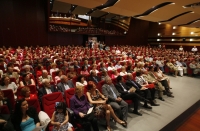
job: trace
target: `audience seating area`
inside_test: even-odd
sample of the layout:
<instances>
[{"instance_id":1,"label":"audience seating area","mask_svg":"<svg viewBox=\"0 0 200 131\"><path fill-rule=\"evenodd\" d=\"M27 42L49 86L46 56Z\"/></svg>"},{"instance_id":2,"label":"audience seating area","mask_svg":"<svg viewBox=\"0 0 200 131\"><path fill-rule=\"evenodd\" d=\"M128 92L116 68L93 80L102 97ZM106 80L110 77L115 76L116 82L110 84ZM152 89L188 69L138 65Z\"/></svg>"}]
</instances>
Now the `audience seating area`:
<instances>
[{"instance_id":1,"label":"audience seating area","mask_svg":"<svg viewBox=\"0 0 200 131\"><path fill-rule=\"evenodd\" d=\"M186 64L187 73L183 75L192 75L197 76L200 72L194 75L194 70L197 69L200 69L200 57L199 52L195 54L192 52L186 52L173 49L165 49L155 48L144 46L137 47L135 46L114 46L116 45L110 47L110 50L90 49L86 47L72 46L58 46L30 47L20 48L22 47L14 48L0 48L0 77L2 82L4 76L8 71L8 65L13 64L12 68L14 69L13 72L18 72L16 73L20 76L17 78L10 76L10 81L15 83L18 86L15 96L12 89L3 90L5 97L9 98L9 99L14 110L15 100L22 98L21 93L22 88L25 88L19 86L20 81L23 81L22 75L25 70L26 73L25 65L29 65L30 69L29 74L31 74L30 77L35 83L35 85L27 85L30 89L30 94L34 96L29 99L27 99L29 106L34 106L37 110L38 113L41 109L49 115L50 119L55 109L55 102L61 101L65 101L67 106L69 107L69 100L74 93L74 88L70 88L64 92L64 96L61 92L56 92L42 96L42 101L39 101L38 90L44 86L40 83L39 77L41 77L43 73L43 70L47 70L48 75L52 77L51 85L57 89L57 84L61 82L59 79L56 83L55 81L55 77L58 76L57 71L50 73L52 63L56 63L56 68L62 71L62 74L66 75L76 86L77 78L81 73L83 67L87 66L86 70L90 73L95 70L98 70L97 76L101 79L98 83L96 83L98 89L101 91L102 85L106 82L101 78L103 78L101 69L104 62L106 70L111 62L116 69L118 63L121 67L125 67L126 71L129 72L127 67L132 67L131 72L134 80L139 67L140 70L148 70L148 66L156 66L156 64L161 63L159 67L163 68L165 73L174 73L173 69L169 69L171 68L166 65L166 60L175 61L181 60L180 61ZM117 82L116 77L113 77L114 71L112 70L107 70L107 75L111 77L114 84ZM2 106L3 110L3 113L8 114L9 110L8 111L7 107ZM196 68L194 69L190 65L194 60L196 64ZM90 74L86 74L88 75L84 75L86 81L88 81ZM121 68L117 68L118 76L121 71ZM128 104L132 104L132 101L128 100L126 101ZM84 91L86 94L87 86L84 86ZM78 63L78 66L75 66L74 63ZM126 82L126 75L123 76ZM43 67L40 70L39 67ZM158 59L160 61L157 63ZM42 73L37 73L41 71ZM50 129L52 128L50 125Z\"/></svg>"}]
</instances>

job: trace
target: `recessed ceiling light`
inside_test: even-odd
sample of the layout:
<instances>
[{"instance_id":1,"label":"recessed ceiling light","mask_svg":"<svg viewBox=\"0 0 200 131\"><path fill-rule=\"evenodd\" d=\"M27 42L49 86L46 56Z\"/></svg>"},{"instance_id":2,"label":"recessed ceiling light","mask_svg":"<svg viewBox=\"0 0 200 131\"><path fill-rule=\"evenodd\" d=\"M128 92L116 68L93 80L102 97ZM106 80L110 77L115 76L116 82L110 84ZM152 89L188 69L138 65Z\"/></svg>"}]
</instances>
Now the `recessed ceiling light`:
<instances>
[{"instance_id":1,"label":"recessed ceiling light","mask_svg":"<svg viewBox=\"0 0 200 131\"><path fill-rule=\"evenodd\" d=\"M161 25L160 21L158 24Z\"/></svg>"},{"instance_id":2,"label":"recessed ceiling light","mask_svg":"<svg viewBox=\"0 0 200 131\"><path fill-rule=\"evenodd\" d=\"M178 27L174 26L173 25L173 29L176 29Z\"/></svg>"},{"instance_id":3,"label":"recessed ceiling light","mask_svg":"<svg viewBox=\"0 0 200 131\"><path fill-rule=\"evenodd\" d=\"M192 34L194 34L194 32L189 33Z\"/></svg>"},{"instance_id":4,"label":"recessed ceiling light","mask_svg":"<svg viewBox=\"0 0 200 131\"><path fill-rule=\"evenodd\" d=\"M121 1L119 0L115 3L115 4Z\"/></svg>"},{"instance_id":5,"label":"recessed ceiling light","mask_svg":"<svg viewBox=\"0 0 200 131\"><path fill-rule=\"evenodd\" d=\"M156 35L160 36L162 34L159 33Z\"/></svg>"},{"instance_id":6,"label":"recessed ceiling light","mask_svg":"<svg viewBox=\"0 0 200 131\"><path fill-rule=\"evenodd\" d=\"M104 10L109 8L111 7L107 7L105 8L101 9Z\"/></svg>"},{"instance_id":7,"label":"recessed ceiling light","mask_svg":"<svg viewBox=\"0 0 200 131\"><path fill-rule=\"evenodd\" d=\"M157 39L157 41L160 41L160 39Z\"/></svg>"},{"instance_id":8,"label":"recessed ceiling light","mask_svg":"<svg viewBox=\"0 0 200 131\"><path fill-rule=\"evenodd\" d=\"M193 39L190 39L190 41L193 41Z\"/></svg>"},{"instance_id":9,"label":"recessed ceiling light","mask_svg":"<svg viewBox=\"0 0 200 131\"><path fill-rule=\"evenodd\" d=\"M176 35L177 34L173 32L172 35Z\"/></svg>"},{"instance_id":10,"label":"recessed ceiling light","mask_svg":"<svg viewBox=\"0 0 200 131\"><path fill-rule=\"evenodd\" d=\"M175 41L175 39L170 40L173 41Z\"/></svg>"}]
</instances>

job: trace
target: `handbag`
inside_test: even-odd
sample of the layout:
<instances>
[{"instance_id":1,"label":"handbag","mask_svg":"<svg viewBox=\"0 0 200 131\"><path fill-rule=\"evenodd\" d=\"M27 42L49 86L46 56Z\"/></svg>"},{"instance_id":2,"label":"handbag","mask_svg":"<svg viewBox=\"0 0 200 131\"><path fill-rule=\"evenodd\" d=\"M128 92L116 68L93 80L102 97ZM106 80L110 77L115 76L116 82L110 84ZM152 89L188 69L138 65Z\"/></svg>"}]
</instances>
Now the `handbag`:
<instances>
[{"instance_id":1,"label":"handbag","mask_svg":"<svg viewBox=\"0 0 200 131\"><path fill-rule=\"evenodd\" d=\"M94 112L93 110L90 114L87 114L83 117L86 119L90 121L91 120L95 117Z\"/></svg>"}]
</instances>

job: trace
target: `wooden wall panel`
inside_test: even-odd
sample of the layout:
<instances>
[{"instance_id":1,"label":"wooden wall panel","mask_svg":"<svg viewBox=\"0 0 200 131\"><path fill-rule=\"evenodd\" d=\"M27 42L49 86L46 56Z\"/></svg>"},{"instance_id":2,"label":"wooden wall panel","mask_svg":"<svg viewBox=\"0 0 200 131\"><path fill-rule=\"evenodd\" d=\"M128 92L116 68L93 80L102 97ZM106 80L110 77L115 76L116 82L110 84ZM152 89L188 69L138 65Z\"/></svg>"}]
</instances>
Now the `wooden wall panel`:
<instances>
[{"instance_id":1,"label":"wooden wall panel","mask_svg":"<svg viewBox=\"0 0 200 131\"><path fill-rule=\"evenodd\" d=\"M29 0L25 1L15 0L0 0L0 18L1 16L0 23L0 41L1 45L17 47L18 46L24 46L49 45L60 45L58 44L65 45L71 44L82 45L83 40L82 35L74 35L66 33L49 33L47 30L47 1L45 0Z\"/></svg>"},{"instance_id":2,"label":"wooden wall panel","mask_svg":"<svg viewBox=\"0 0 200 131\"><path fill-rule=\"evenodd\" d=\"M116 44L121 45L146 45L147 43L148 35L149 23L148 21L138 20L140 19L135 19L131 18L130 26L128 31L126 35L124 36L106 36L105 39L105 43L108 45L118 45Z\"/></svg>"},{"instance_id":3,"label":"wooden wall panel","mask_svg":"<svg viewBox=\"0 0 200 131\"><path fill-rule=\"evenodd\" d=\"M1 4L0 2L1 8L1 14L0 18L1 16L2 32L2 36L1 36L3 40L3 43L7 44L6 45L11 43L15 43L16 42L16 38L15 34L16 30L15 31L14 15L13 3L12 0L8 0L6 1L0 1L5 5L1 5Z\"/></svg>"}]
</instances>

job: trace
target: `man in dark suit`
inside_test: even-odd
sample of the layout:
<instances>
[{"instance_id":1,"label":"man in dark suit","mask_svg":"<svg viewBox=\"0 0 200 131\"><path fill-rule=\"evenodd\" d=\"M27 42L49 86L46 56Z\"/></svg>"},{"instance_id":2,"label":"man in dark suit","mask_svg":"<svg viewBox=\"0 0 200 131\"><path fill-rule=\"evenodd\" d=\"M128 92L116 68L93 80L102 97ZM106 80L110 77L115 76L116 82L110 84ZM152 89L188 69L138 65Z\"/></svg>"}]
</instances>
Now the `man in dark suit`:
<instances>
[{"instance_id":1,"label":"man in dark suit","mask_svg":"<svg viewBox=\"0 0 200 131\"><path fill-rule=\"evenodd\" d=\"M125 84L124 81L123 77L119 75L117 78L117 84L116 82L115 86L119 93L121 93L121 96L123 100L132 100L134 104L134 109L133 113L141 116L142 114L138 112L138 106L139 102L138 104L138 99L142 97L140 96L139 95L135 93L135 89L134 87L130 87Z\"/></svg>"},{"instance_id":2,"label":"man in dark suit","mask_svg":"<svg viewBox=\"0 0 200 131\"><path fill-rule=\"evenodd\" d=\"M72 81L73 80L68 80L68 77L66 75L62 75L61 78L61 82L57 84L58 91L62 92L63 96L65 91L66 90L72 88L74 88L75 87Z\"/></svg>"},{"instance_id":3,"label":"man in dark suit","mask_svg":"<svg viewBox=\"0 0 200 131\"><path fill-rule=\"evenodd\" d=\"M152 106L159 106L159 104L154 103L154 102L151 97L151 93L148 89L148 88L142 86L133 80L133 77L131 73L128 73L127 76L128 80L127 78L126 85L132 87L133 87L137 90L135 92L140 95L141 95L143 91L144 95L144 97L145 99L149 99ZM148 109L152 109L152 107L147 105L147 101L145 101L144 104L144 106L143 107Z\"/></svg>"},{"instance_id":4,"label":"man in dark suit","mask_svg":"<svg viewBox=\"0 0 200 131\"><path fill-rule=\"evenodd\" d=\"M78 65L80 64L76 61L74 61L74 69L77 69L75 70L82 68Z\"/></svg>"},{"instance_id":5,"label":"man in dark suit","mask_svg":"<svg viewBox=\"0 0 200 131\"><path fill-rule=\"evenodd\" d=\"M102 93L108 98L108 102L112 107L115 111L119 118L125 121L127 120L128 106L128 104L119 96L121 95L117 90L112 82L112 81L110 77L106 77L105 79L106 85L105 83L102 87Z\"/></svg>"},{"instance_id":6,"label":"man in dark suit","mask_svg":"<svg viewBox=\"0 0 200 131\"><path fill-rule=\"evenodd\" d=\"M100 67L99 71L108 71L108 70L104 62L102 62L100 63Z\"/></svg>"},{"instance_id":7,"label":"man in dark suit","mask_svg":"<svg viewBox=\"0 0 200 131\"><path fill-rule=\"evenodd\" d=\"M42 97L47 94L50 94L54 92L57 92L57 89L53 86L51 85L49 79L43 79L42 82L43 87L38 90L38 92L39 98L41 103L42 101Z\"/></svg>"},{"instance_id":8,"label":"man in dark suit","mask_svg":"<svg viewBox=\"0 0 200 131\"><path fill-rule=\"evenodd\" d=\"M101 80L97 75L96 71L94 71L92 70L89 77L88 76L88 81L92 81L97 84L97 83L101 81Z\"/></svg>"}]
</instances>

